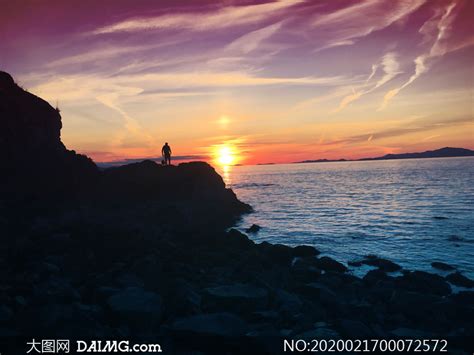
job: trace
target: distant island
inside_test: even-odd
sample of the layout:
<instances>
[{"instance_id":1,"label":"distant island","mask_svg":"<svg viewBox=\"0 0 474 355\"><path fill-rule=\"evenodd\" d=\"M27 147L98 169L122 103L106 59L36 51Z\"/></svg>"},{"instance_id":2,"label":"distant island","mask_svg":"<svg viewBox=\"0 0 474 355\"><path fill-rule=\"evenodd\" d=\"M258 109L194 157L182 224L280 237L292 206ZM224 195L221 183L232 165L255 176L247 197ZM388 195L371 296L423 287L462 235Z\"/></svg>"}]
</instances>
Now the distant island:
<instances>
[{"instance_id":1,"label":"distant island","mask_svg":"<svg viewBox=\"0 0 474 355\"><path fill-rule=\"evenodd\" d=\"M353 161L363 161L384 160L407 159L433 158L452 157L459 157L474 156L474 150L462 148L445 147L436 150L432 150L423 152L410 153L394 154L388 154L380 157L364 158L353 160L340 159L336 160L321 159L313 160L307 160L295 162L293 163L315 163L330 162Z\"/></svg>"}]
</instances>

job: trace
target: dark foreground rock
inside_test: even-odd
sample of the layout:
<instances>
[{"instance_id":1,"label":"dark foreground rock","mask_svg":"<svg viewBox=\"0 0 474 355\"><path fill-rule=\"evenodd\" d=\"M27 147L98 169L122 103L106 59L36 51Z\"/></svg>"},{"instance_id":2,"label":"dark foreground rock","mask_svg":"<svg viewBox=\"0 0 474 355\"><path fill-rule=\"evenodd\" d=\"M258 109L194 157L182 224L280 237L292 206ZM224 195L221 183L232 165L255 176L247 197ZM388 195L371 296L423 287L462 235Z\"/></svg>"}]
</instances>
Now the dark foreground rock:
<instances>
[{"instance_id":1,"label":"dark foreground rock","mask_svg":"<svg viewBox=\"0 0 474 355\"><path fill-rule=\"evenodd\" d=\"M461 274L460 272L455 272L446 276L446 280L450 282L454 285L463 287L470 288L474 287L474 281Z\"/></svg>"},{"instance_id":2,"label":"dark foreground rock","mask_svg":"<svg viewBox=\"0 0 474 355\"><path fill-rule=\"evenodd\" d=\"M382 271L389 272L393 272L401 270L401 266L389 260L379 257L375 255L367 255L364 259L360 260L348 261L348 265L355 267L359 267L365 264L371 266L376 267Z\"/></svg>"},{"instance_id":3,"label":"dark foreground rock","mask_svg":"<svg viewBox=\"0 0 474 355\"><path fill-rule=\"evenodd\" d=\"M146 323L150 320L159 321L162 313L162 302L160 296L152 292L143 290L142 288L136 287L131 287L120 291L119 291L110 296L107 300L107 304L110 308L112 312L116 313L120 317L131 319L135 319L142 322Z\"/></svg>"},{"instance_id":4,"label":"dark foreground rock","mask_svg":"<svg viewBox=\"0 0 474 355\"><path fill-rule=\"evenodd\" d=\"M252 224L249 228L246 229L246 232L249 233L257 233L259 232L261 228L260 226L256 224Z\"/></svg>"},{"instance_id":5,"label":"dark foreground rock","mask_svg":"<svg viewBox=\"0 0 474 355\"><path fill-rule=\"evenodd\" d=\"M474 333L472 322L474 314L473 296L468 292L453 296L449 284L443 277L423 272L407 272L401 276L394 277L377 268L361 279L348 273L345 265L327 257L318 257L312 248L294 248L266 243L256 244L238 231L203 227L190 229L183 228L179 220L133 214L135 208L120 211L103 209L83 214L76 210L66 210L45 215L32 214L27 208L19 219L18 210L2 224L8 238L3 237L1 267L2 287L1 292L0 327L18 334L37 334L44 337L62 335L116 338L129 337L199 338L248 336L249 341L264 341L265 336L275 337L326 336L332 338L392 336L410 334L425 334L435 338L448 334L467 335ZM201 342L179 341L166 347L185 347L184 353L203 348ZM57 242L53 249L51 239Z\"/></svg>"},{"instance_id":6,"label":"dark foreground rock","mask_svg":"<svg viewBox=\"0 0 474 355\"><path fill-rule=\"evenodd\" d=\"M172 323L171 328L176 331L181 332L186 332L200 335L223 336L232 336L237 337L245 335L248 329L246 323L239 317L230 313L211 313L182 318L178 319Z\"/></svg>"},{"instance_id":7,"label":"dark foreground rock","mask_svg":"<svg viewBox=\"0 0 474 355\"><path fill-rule=\"evenodd\" d=\"M431 265L433 268L445 271L449 271L457 269L456 268L448 264L441 262L432 262Z\"/></svg>"},{"instance_id":8,"label":"dark foreground rock","mask_svg":"<svg viewBox=\"0 0 474 355\"><path fill-rule=\"evenodd\" d=\"M317 264L316 265L321 269L325 271L346 272L348 268L341 263L329 257L325 256L324 256L317 260Z\"/></svg>"},{"instance_id":9,"label":"dark foreground rock","mask_svg":"<svg viewBox=\"0 0 474 355\"><path fill-rule=\"evenodd\" d=\"M268 293L266 289L244 284L238 284L218 286L204 289L204 296L207 309L214 310L227 310L232 309L237 313L241 311L243 312L253 310L265 309L268 301Z\"/></svg>"},{"instance_id":10,"label":"dark foreground rock","mask_svg":"<svg viewBox=\"0 0 474 355\"><path fill-rule=\"evenodd\" d=\"M371 255L370 255L360 262L364 264L377 267L381 270L385 271L390 272L398 271L402 269L401 266L389 260L375 256Z\"/></svg>"}]
</instances>

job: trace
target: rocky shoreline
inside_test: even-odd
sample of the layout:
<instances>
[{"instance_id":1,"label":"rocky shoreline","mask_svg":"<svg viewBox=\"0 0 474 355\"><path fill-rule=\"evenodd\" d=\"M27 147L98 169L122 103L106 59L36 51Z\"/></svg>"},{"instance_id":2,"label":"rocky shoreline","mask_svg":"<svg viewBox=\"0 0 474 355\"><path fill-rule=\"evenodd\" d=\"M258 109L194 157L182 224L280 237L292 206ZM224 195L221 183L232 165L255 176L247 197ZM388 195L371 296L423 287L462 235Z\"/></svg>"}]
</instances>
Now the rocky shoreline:
<instances>
[{"instance_id":1,"label":"rocky shoreline","mask_svg":"<svg viewBox=\"0 0 474 355\"><path fill-rule=\"evenodd\" d=\"M2 240L0 334L4 336L27 335L56 337L65 336L103 338L160 336L173 338L180 335L237 337L244 336L254 339L269 337L354 338L392 338L401 337L430 338L461 337L473 334L474 291L452 292L450 284L456 277L444 277L420 271L402 271L402 275L394 277L386 273L394 268L392 263L373 257L365 260L378 267L361 278L351 275L346 266L328 257L318 257L318 251L310 246L291 247L264 242L257 245L238 230L220 231L197 228L190 231L167 225L162 230L142 222L140 230L133 225L103 223L72 210L60 214L32 218L21 230L9 228L9 242Z\"/></svg>"},{"instance_id":2,"label":"rocky shoreline","mask_svg":"<svg viewBox=\"0 0 474 355\"><path fill-rule=\"evenodd\" d=\"M164 339L163 349L170 353L241 353L246 352L273 353L282 351L280 338L366 339L371 338L460 338L474 335L474 291L453 292L450 283L472 288L473 282L454 270L446 277L420 271L407 271L390 261L370 256L348 266L369 265L375 268L362 278L352 275L347 266L318 252L311 246L290 247L266 242L256 244L244 234L231 228L240 215L251 211L251 207L240 201L207 163L190 163L172 167L163 167L148 161L100 172L90 159L67 150L60 140L61 119L58 110L16 86L8 74L0 73L0 118L5 129L0 132L0 151L17 153L3 156L8 173L0 176L0 275L0 339L3 344L14 337L118 339ZM450 353L473 351L462 344L450 349ZM437 262L436 267L448 269L449 265ZM389 275L394 271L401 271L399 276Z\"/></svg>"}]
</instances>

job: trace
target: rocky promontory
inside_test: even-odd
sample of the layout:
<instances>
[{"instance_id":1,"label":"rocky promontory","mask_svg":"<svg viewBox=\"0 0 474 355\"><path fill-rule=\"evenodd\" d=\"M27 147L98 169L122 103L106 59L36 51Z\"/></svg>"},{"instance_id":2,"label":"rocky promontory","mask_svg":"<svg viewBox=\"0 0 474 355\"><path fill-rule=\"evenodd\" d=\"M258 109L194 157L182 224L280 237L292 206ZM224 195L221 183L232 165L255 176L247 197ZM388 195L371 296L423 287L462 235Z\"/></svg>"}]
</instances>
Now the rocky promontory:
<instances>
[{"instance_id":1,"label":"rocky promontory","mask_svg":"<svg viewBox=\"0 0 474 355\"><path fill-rule=\"evenodd\" d=\"M449 353L472 351L464 340L474 333L474 294L471 280L451 268L447 277L420 271L408 271L389 261L372 255L350 266L323 255L311 246L292 247L265 242L257 244L235 229L229 229L240 215L251 211L250 206L240 202L210 165L203 163L189 163L176 166L161 166L149 161L100 171L90 159L66 149L60 140L61 117L59 111L44 101L18 87L7 73L0 73L0 148L5 169L1 176L0 205L0 300L0 344L4 345L20 336L41 339L128 339L161 344L165 353L250 353L269 354L282 352L282 339L412 338L425 339L450 338ZM365 265L374 268L362 278L353 275L350 268ZM462 291L454 292L454 284L464 286ZM437 267L448 268L438 262Z\"/></svg>"}]
</instances>

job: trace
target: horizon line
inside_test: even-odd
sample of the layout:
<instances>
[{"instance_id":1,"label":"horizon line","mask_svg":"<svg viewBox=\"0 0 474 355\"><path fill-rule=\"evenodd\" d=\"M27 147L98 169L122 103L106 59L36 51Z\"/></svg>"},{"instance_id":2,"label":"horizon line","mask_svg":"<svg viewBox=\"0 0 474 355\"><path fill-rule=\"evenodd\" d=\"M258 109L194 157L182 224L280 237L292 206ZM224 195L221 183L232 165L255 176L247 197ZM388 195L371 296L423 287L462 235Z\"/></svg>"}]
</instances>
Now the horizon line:
<instances>
[{"instance_id":1,"label":"horizon line","mask_svg":"<svg viewBox=\"0 0 474 355\"><path fill-rule=\"evenodd\" d=\"M356 159L348 159L344 158L334 159L321 158L317 159L310 159L297 161L281 162L272 162L249 164L230 164L226 166L247 166L270 165L300 164L319 163L350 162L364 161L381 160L392 160L415 159L446 158L465 157L474 156L474 149L459 147L446 147L448 146L440 148L418 152L389 153L383 156L367 157ZM473 155L461 155L430 157L417 157L395 158L386 157L392 155L400 155L421 154L439 151L444 149L454 149L470 151ZM150 160L155 162L162 159L161 157L153 156L152 157L134 158L127 158L118 160L101 162L93 161L98 167L109 168L123 166L129 164ZM209 163L211 160L209 156L189 155L176 156L174 159L182 163L193 162L199 162L203 161Z\"/></svg>"}]
</instances>

